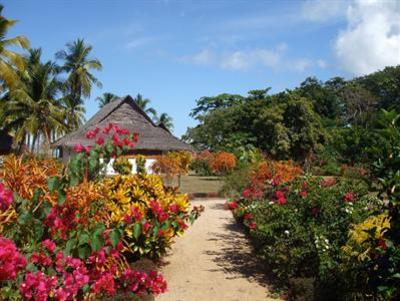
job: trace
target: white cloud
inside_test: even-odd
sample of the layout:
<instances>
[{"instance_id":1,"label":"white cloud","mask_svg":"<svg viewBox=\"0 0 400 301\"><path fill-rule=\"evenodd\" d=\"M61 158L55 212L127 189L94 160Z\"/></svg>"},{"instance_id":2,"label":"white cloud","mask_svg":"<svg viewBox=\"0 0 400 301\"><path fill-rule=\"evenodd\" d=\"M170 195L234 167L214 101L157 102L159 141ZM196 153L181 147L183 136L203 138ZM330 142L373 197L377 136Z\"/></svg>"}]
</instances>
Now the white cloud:
<instances>
[{"instance_id":1,"label":"white cloud","mask_svg":"<svg viewBox=\"0 0 400 301\"><path fill-rule=\"evenodd\" d=\"M317 22L322 22L346 16L345 15L346 9L350 2L350 0L308 0L303 3L301 9L301 18L305 20Z\"/></svg>"},{"instance_id":2,"label":"white cloud","mask_svg":"<svg viewBox=\"0 0 400 301\"><path fill-rule=\"evenodd\" d=\"M178 59L183 62L199 65L203 65L216 66L222 69L241 71L245 71L260 66L272 69L290 70L291 71L303 72L309 68L313 67L322 68L326 68L326 63L322 59L314 60L306 58L297 58L293 59L285 57L288 46L284 42L271 49L252 49L218 53L210 49L205 49L193 55L184 56Z\"/></svg>"},{"instance_id":3,"label":"white cloud","mask_svg":"<svg viewBox=\"0 0 400 301\"><path fill-rule=\"evenodd\" d=\"M240 70L246 70L251 67L255 65L260 64L264 66L274 68L279 64L281 56L281 50L275 50L255 49L257 50L245 51L236 51L232 53L226 54L221 57L221 61L220 66L225 69Z\"/></svg>"},{"instance_id":4,"label":"white cloud","mask_svg":"<svg viewBox=\"0 0 400 301\"><path fill-rule=\"evenodd\" d=\"M153 37L140 37L132 40L127 43L126 44L126 48L131 49L133 49L141 47L145 45L150 44L158 40L159 40L159 38Z\"/></svg>"},{"instance_id":5,"label":"white cloud","mask_svg":"<svg viewBox=\"0 0 400 301\"><path fill-rule=\"evenodd\" d=\"M179 59L182 61L199 65L205 65L213 63L214 59L214 55L212 51L208 49L205 49L194 55L185 56Z\"/></svg>"},{"instance_id":6,"label":"white cloud","mask_svg":"<svg viewBox=\"0 0 400 301\"><path fill-rule=\"evenodd\" d=\"M347 27L344 31L340 32L335 42L335 48L336 56L344 69L356 75L361 75L373 72L386 66L400 64L400 1L366 0L358 0L347 8Z\"/></svg>"}]
</instances>

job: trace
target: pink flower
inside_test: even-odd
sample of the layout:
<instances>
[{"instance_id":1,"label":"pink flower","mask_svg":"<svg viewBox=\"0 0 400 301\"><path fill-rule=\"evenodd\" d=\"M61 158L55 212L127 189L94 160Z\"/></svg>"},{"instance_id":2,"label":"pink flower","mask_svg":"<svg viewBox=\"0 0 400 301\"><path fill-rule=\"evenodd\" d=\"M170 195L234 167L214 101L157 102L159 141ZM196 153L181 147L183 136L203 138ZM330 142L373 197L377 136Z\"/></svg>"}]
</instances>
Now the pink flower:
<instances>
[{"instance_id":1,"label":"pink flower","mask_svg":"<svg viewBox=\"0 0 400 301\"><path fill-rule=\"evenodd\" d=\"M47 239L43 241L42 244L49 252L54 252L56 247L56 244L52 241L53 240Z\"/></svg>"},{"instance_id":2,"label":"pink flower","mask_svg":"<svg viewBox=\"0 0 400 301\"><path fill-rule=\"evenodd\" d=\"M354 200L355 196L353 192L347 192L344 196L344 201L347 202L352 202Z\"/></svg>"},{"instance_id":3,"label":"pink flower","mask_svg":"<svg viewBox=\"0 0 400 301\"><path fill-rule=\"evenodd\" d=\"M147 221L143 224L143 228L145 232L149 232L147 231L149 230L151 226L149 222Z\"/></svg>"},{"instance_id":4,"label":"pink flower","mask_svg":"<svg viewBox=\"0 0 400 301\"><path fill-rule=\"evenodd\" d=\"M129 134L129 133L128 129L124 128L117 128L116 130L117 134L121 135L125 135Z\"/></svg>"},{"instance_id":5,"label":"pink flower","mask_svg":"<svg viewBox=\"0 0 400 301\"><path fill-rule=\"evenodd\" d=\"M104 145L105 140L104 139L103 137L98 137L96 140L95 144L96 142L96 144L101 146Z\"/></svg>"},{"instance_id":6,"label":"pink flower","mask_svg":"<svg viewBox=\"0 0 400 301\"><path fill-rule=\"evenodd\" d=\"M132 221L132 217L130 215L126 214L123 219L125 223L130 224Z\"/></svg>"},{"instance_id":7,"label":"pink flower","mask_svg":"<svg viewBox=\"0 0 400 301\"><path fill-rule=\"evenodd\" d=\"M275 194L275 198L276 198L278 203L281 205L285 204L286 202L286 200L284 192L280 191L276 191Z\"/></svg>"},{"instance_id":8,"label":"pink flower","mask_svg":"<svg viewBox=\"0 0 400 301\"><path fill-rule=\"evenodd\" d=\"M132 215L135 219L137 221L141 221L143 216L142 215L138 210L137 207L132 207L131 210Z\"/></svg>"},{"instance_id":9,"label":"pink flower","mask_svg":"<svg viewBox=\"0 0 400 301\"><path fill-rule=\"evenodd\" d=\"M0 183L0 208L1 210L5 210L9 208L13 201L13 192L5 189L5 187L3 183Z\"/></svg>"},{"instance_id":10,"label":"pink flower","mask_svg":"<svg viewBox=\"0 0 400 301\"><path fill-rule=\"evenodd\" d=\"M15 280L16 276L17 276L18 272L24 269L27 263L25 257L21 254L20 254L13 241L4 238L0 236L0 281Z\"/></svg>"},{"instance_id":11,"label":"pink flower","mask_svg":"<svg viewBox=\"0 0 400 301\"><path fill-rule=\"evenodd\" d=\"M245 199L249 199L251 197L252 193L251 189L249 188L245 188L242 193L242 197L247 198Z\"/></svg>"},{"instance_id":12,"label":"pink flower","mask_svg":"<svg viewBox=\"0 0 400 301\"><path fill-rule=\"evenodd\" d=\"M94 293L99 294L102 292L110 296L114 295L116 291L116 287L115 282L113 276L110 272L105 272L92 286L91 288Z\"/></svg>"},{"instance_id":13,"label":"pink flower","mask_svg":"<svg viewBox=\"0 0 400 301\"><path fill-rule=\"evenodd\" d=\"M176 204L172 204L169 206L169 210L174 213L177 214L179 211L179 206Z\"/></svg>"},{"instance_id":14,"label":"pink flower","mask_svg":"<svg viewBox=\"0 0 400 301\"><path fill-rule=\"evenodd\" d=\"M92 130L88 131L85 135L87 139L91 139L95 138L99 130L96 128L96 130Z\"/></svg>"},{"instance_id":15,"label":"pink flower","mask_svg":"<svg viewBox=\"0 0 400 301\"><path fill-rule=\"evenodd\" d=\"M86 153L88 153L89 154L91 150L91 146L86 146L85 149Z\"/></svg>"},{"instance_id":16,"label":"pink flower","mask_svg":"<svg viewBox=\"0 0 400 301\"><path fill-rule=\"evenodd\" d=\"M281 178L279 176L275 176L272 180L272 185L275 186L279 186L281 183Z\"/></svg>"},{"instance_id":17,"label":"pink flower","mask_svg":"<svg viewBox=\"0 0 400 301\"><path fill-rule=\"evenodd\" d=\"M81 152L85 149L83 145L79 143L80 144L76 144L73 149L75 149L73 150L77 153L80 153Z\"/></svg>"},{"instance_id":18,"label":"pink flower","mask_svg":"<svg viewBox=\"0 0 400 301\"><path fill-rule=\"evenodd\" d=\"M19 289L22 296L29 300L33 298L36 301L46 301L48 298L50 293L56 286L58 281L57 277L53 276L46 276L43 272L39 271L34 273L27 273L25 276L25 281L20 284Z\"/></svg>"},{"instance_id":19,"label":"pink flower","mask_svg":"<svg viewBox=\"0 0 400 301\"><path fill-rule=\"evenodd\" d=\"M164 231L161 229L159 229L157 235L158 237L162 237L164 235Z\"/></svg>"}]
</instances>

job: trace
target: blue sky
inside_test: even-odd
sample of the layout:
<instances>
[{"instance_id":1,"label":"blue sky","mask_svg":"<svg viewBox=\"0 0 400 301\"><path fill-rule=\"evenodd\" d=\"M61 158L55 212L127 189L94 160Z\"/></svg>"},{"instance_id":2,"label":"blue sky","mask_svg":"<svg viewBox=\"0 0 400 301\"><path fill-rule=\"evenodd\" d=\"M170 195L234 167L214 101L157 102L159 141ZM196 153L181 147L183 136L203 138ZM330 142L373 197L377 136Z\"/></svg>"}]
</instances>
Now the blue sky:
<instances>
[{"instance_id":1,"label":"blue sky","mask_svg":"<svg viewBox=\"0 0 400 301\"><path fill-rule=\"evenodd\" d=\"M86 100L87 117L92 116L98 109L94 99L103 92L110 92L121 95L140 93L152 101L152 106L159 112L166 112L174 119L174 133L179 136L196 123L188 116L198 98L226 92L244 94L248 91L270 86L275 92L296 86L308 76L316 76L323 80L338 75L346 78L375 71L387 65L400 64L400 5L398 1L373 0L335 1L331 0L299 1L171 1L115 1L10 0L4 2L4 15L20 21L10 32L12 36L22 34L29 38L32 47L42 47L46 59L54 59L54 53L76 38L83 38L93 46L93 55L103 63L103 70L95 74L103 84L103 89L94 89L90 99Z\"/></svg>"}]
</instances>

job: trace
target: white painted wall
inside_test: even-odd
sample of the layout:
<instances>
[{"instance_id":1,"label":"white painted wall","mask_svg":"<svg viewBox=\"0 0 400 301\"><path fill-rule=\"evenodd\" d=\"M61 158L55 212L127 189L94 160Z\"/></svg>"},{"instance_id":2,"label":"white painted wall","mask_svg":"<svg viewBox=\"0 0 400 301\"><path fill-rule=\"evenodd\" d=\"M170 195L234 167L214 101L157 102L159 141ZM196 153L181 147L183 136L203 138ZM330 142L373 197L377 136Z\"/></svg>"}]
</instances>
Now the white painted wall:
<instances>
[{"instance_id":1,"label":"white painted wall","mask_svg":"<svg viewBox=\"0 0 400 301\"><path fill-rule=\"evenodd\" d=\"M117 174L114 170L112 166L115 159L111 159L110 161L105 168L105 174L108 175L115 175ZM157 159L146 159L145 165L146 171L148 174L152 174L153 173L151 167L156 160ZM128 160L132 165L132 173L136 173L136 160L133 158L129 158ZM103 159L99 159L101 160L102 163L103 161Z\"/></svg>"}]
</instances>

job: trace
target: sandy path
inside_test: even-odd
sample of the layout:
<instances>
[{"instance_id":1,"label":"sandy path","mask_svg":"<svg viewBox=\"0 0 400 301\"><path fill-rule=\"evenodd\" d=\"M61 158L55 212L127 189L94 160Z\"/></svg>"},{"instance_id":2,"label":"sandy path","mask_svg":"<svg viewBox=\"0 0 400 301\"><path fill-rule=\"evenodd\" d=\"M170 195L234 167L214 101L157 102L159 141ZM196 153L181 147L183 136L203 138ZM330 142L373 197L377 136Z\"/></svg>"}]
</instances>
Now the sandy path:
<instances>
[{"instance_id":1,"label":"sandy path","mask_svg":"<svg viewBox=\"0 0 400 301\"><path fill-rule=\"evenodd\" d=\"M262 271L262 266L251 253L248 242L243 233L234 220L231 213L223 208L224 200L204 200L202 201L192 201L193 205L205 205L205 212L183 236L177 239L170 253L165 259L165 266L161 269L168 283L168 292L156 298L156 301L214 301L253 301L276 300L269 297L267 282Z\"/></svg>"}]
</instances>

